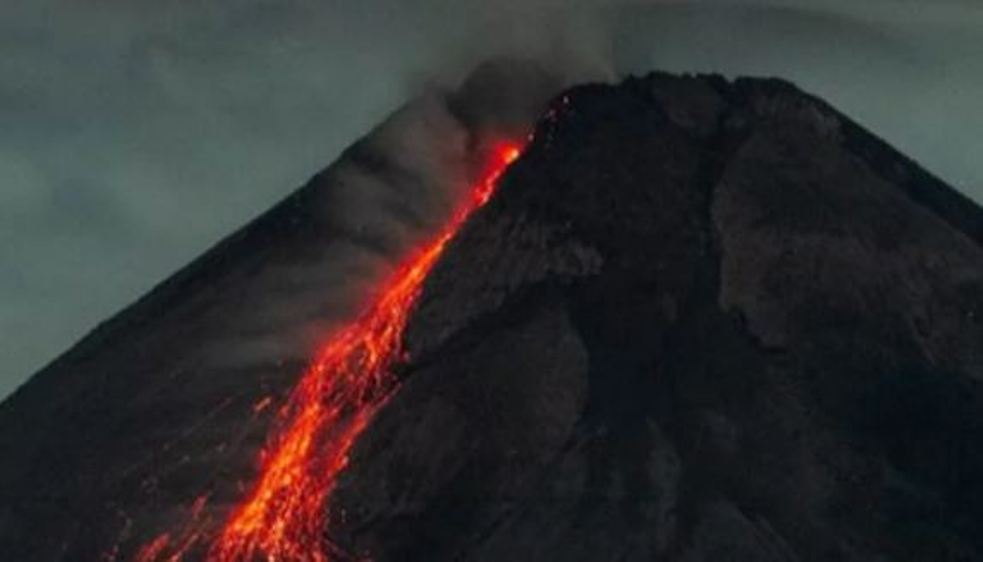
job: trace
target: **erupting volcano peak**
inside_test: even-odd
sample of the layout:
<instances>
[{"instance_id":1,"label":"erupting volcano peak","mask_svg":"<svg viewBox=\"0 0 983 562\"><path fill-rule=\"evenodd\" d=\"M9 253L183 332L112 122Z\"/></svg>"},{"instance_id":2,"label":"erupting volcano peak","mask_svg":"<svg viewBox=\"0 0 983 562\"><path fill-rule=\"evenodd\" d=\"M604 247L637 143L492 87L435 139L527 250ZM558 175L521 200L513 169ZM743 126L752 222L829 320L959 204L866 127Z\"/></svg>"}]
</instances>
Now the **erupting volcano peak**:
<instances>
[{"instance_id":1,"label":"erupting volcano peak","mask_svg":"<svg viewBox=\"0 0 983 562\"><path fill-rule=\"evenodd\" d=\"M782 81L656 74L615 85L583 85L564 91L529 143L487 141L536 118L489 119L510 97L476 79L461 94L409 105L304 187L80 343L0 406L0 561L70 562L350 562L531 560L713 562L725 554L733 562L982 560L983 541L983 211L825 103ZM465 167L475 173L441 227L421 234L427 217ZM399 256L351 315L351 293L397 249ZM521 152L504 188L494 189Z\"/></svg>"}]
</instances>

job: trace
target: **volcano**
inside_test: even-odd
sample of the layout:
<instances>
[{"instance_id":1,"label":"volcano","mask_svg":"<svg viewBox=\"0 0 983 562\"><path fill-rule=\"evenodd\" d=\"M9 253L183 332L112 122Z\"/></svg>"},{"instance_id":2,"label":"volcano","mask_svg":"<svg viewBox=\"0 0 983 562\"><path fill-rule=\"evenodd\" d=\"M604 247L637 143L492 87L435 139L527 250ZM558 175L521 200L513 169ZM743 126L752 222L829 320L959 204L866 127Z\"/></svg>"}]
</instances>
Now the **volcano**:
<instances>
[{"instance_id":1,"label":"volcano","mask_svg":"<svg viewBox=\"0 0 983 562\"><path fill-rule=\"evenodd\" d=\"M485 67L458 89L413 103L300 190L102 326L26 383L0 407L0 559L20 561L424 561L463 560L869 561L983 561L983 210L821 100L779 80L654 74L613 85L584 85L558 91L558 82L529 66L516 71Z\"/></svg>"}]
</instances>

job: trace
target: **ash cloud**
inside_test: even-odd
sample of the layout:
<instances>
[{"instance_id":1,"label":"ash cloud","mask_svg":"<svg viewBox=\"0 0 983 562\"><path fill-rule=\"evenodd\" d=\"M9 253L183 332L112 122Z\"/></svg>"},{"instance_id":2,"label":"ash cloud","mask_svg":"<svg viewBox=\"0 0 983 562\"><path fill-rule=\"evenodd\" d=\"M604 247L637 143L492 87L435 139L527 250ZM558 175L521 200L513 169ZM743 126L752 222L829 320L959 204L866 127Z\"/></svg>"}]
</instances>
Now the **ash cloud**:
<instances>
[{"instance_id":1,"label":"ash cloud","mask_svg":"<svg viewBox=\"0 0 983 562\"><path fill-rule=\"evenodd\" d=\"M345 5L314 2L172 3L107 2L74 4L58 0L16 1L0 7L1 76L0 172L4 175L0 206L0 397L93 326L230 232L275 203L412 97L429 98L456 85L484 54L482 43L497 45L488 55L529 51L536 34L511 19L538 26L541 20L516 13L506 16L490 6L457 4L423 9L390 2ZM348 194L344 217L361 220L351 227L375 232L384 221L387 240L408 229L383 215L404 212L429 220L417 199L408 202L378 195L392 178L361 178L366 172L348 164L347 181L365 185L364 193ZM405 157L433 141L420 126L392 161L405 168ZM552 40L539 54L557 68L576 58ZM394 141L382 130L363 146ZM423 181L433 182L434 170L411 170ZM74 198L100 202L96 205L62 204ZM453 26L466 13L472 25Z\"/></svg>"},{"instance_id":2,"label":"ash cloud","mask_svg":"<svg viewBox=\"0 0 983 562\"><path fill-rule=\"evenodd\" d=\"M209 368L234 371L278 364L303 364L339 321L350 317L413 248L435 234L475 183L497 143L525 138L549 100L566 85L565 78L530 60L502 58L479 65L459 87L451 89L431 86L346 150L335 163L323 171L269 217L299 225L307 232L329 232L324 244L298 255L290 251L291 236L278 235L273 251L291 253L282 263L268 263L245 278L220 279L217 283L263 298L253 299L246 314L228 313L221 321L235 328L220 331L232 339L198 342ZM302 198L303 213L290 212L292 200ZM318 241L318 235L307 234L301 242Z\"/></svg>"}]
</instances>

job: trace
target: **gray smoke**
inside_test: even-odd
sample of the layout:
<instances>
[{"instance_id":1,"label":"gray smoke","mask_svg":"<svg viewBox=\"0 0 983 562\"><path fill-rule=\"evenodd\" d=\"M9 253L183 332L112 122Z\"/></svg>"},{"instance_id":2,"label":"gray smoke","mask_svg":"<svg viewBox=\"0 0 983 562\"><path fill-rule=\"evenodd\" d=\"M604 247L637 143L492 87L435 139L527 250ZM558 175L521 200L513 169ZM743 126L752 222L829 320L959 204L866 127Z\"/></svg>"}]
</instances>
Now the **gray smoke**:
<instances>
[{"instance_id":1,"label":"gray smoke","mask_svg":"<svg viewBox=\"0 0 983 562\"><path fill-rule=\"evenodd\" d=\"M340 321L351 317L413 248L431 237L446 221L482 172L491 150L501 141L525 138L551 98L568 84L567 78L531 61L505 58L481 64L458 88L429 87L348 148L338 159L302 189L303 214L277 214L277 220L304 224L303 228L330 234L322 244L317 235L308 235L300 243L316 245L298 253L289 236L277 241L275 251L290 256L265 263L262 267L244 266L248 273L226 272L214 285L219 293L238 292L248 296L249 307L238 311L233 304L209 302L209 309L219 309L213 317L201 316L193 303L176 313L196 318L195 323L217 321L227 325L223 329L205 331L208 337L224 333L223 340L200 339L196 345L205 362L189 361L214 370L234 372L287 363L302 364ZM262 247L245 250L263 252Z\"/></svg>"}]
</instances>

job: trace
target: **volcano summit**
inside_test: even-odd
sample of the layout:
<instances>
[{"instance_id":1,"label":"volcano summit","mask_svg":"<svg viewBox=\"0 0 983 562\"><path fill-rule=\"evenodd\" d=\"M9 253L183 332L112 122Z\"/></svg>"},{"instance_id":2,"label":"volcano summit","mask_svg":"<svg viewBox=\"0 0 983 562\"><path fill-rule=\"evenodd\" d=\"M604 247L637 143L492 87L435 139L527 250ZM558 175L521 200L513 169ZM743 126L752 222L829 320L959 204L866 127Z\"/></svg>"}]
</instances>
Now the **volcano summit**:
<instances>
[{"instance_id":1,"label":"volcano summit","mask_svg":"<svg viewBox=\"0 0 983 562\"><path fill-rule=\"evenodd\" d=\"M655 74L614 85L579 85L545 101L555 84L528 67L504 83L479 72L460 90L398 115L305 187L80 342L0 406L0 556L8 560L439 561L983 561L983 210L820 100L783 81ZM270 515L293 502L303 506L299 528ZM308 417L330 420L297 442L292 429ZM352 326L369 326L342 355L333 354ZM349 400L344 381L371 377ZM398 198L385 185L419 190L420 197ZM406 146L427 146L420 159L402 159ZM295 471L282 452L312 459ZM264 534L239 533L250 524Z\"/></svg>"}]
</instances>

